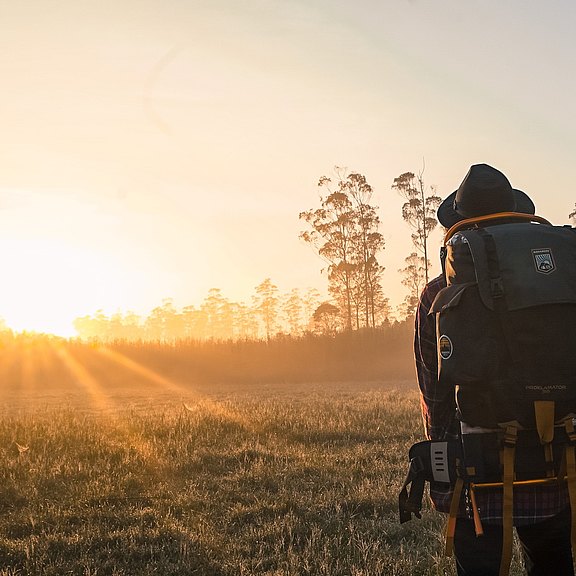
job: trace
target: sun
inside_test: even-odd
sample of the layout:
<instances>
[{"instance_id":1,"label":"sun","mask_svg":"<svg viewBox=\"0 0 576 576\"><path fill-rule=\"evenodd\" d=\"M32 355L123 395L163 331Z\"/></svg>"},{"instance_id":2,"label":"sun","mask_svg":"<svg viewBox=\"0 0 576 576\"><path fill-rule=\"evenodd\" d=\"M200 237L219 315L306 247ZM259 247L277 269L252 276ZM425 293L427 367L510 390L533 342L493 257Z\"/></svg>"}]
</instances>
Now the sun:
<instances>
[{"instance_id":1,"label":"sun","mask_svg":"<svg viewBox=\"0 0 576 576\"><path fill-rule=\"evenodd\" d=\"M37 238L28 240L16 239L3 242L1 259L2 279L0 286L0 315L8 327L16 331L32 331L68 337L77 335L73 324L75 318L92 313L97 309L105 307L110 293L110 284L114 276L110 261L102 255L59 240L47 238Z\"/></svg>"}]
</instances>

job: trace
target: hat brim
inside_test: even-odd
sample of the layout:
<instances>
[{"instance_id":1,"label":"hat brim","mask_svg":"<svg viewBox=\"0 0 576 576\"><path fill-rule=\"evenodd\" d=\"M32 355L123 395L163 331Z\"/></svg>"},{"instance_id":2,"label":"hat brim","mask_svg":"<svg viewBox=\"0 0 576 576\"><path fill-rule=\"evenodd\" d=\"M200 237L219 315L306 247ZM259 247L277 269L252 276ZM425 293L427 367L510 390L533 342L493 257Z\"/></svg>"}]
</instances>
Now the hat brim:
<instances>
[{"instance_id":1,"label":"hat brim","mask_svg":"<svg viewBox=\"0 0 576 576\"><path fill-rule=\"evenodd\" d=\"M449 228L460 221L467 218L460 214L454 209L454 202L457 191L455 191L446 198L439 207L437 211L437 217L440 224L446 228ZM516 206L514 211L517 212L527 214L535 214L535 207L531 199L523 192L519 190L513 189Z\"/></svg>"}]
</instances>

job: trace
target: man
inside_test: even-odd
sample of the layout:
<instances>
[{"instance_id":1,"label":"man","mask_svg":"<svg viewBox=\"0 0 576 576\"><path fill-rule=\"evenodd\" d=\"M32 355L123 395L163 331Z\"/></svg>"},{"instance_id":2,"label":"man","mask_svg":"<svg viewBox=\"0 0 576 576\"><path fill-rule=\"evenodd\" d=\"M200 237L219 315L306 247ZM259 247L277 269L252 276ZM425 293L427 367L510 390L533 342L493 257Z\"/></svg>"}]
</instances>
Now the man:
<instances>
[{"instance_id":1,"label":"man","mask_svg":"<svg viewBox=\"0 0 576 576\"><path fill-rule=\"evenodd\" d=\"M564 485L548 484L529 487L521 486L514 489L514 524L522 546L526 571L529 576L574 576L570 537L570 510L567 490ZM415 357L425 432L428 439L441 441L459 435L459 423L456 418L455 392L453 387L439 382L437 374L438 369L435 318L429 311L437 293L447 285L442 274L429 282L423 291L416 314L415 327ZM485 163L472 166L458 189L446 198L437 211L438 220L447 229L462 220L483 215L505 212L535 213L534 204L526 194L513 188L504 174ZM498 576L502 549L502 490L484 490L477 493L477 504L484 531L484 536L476 536L473 520L466 509L466 502L461 503L454 536L454 550L458 576ZM448 513L452 494L444 485L431 483L430 496L437 511Z\"/></svg>"}]
</instances>

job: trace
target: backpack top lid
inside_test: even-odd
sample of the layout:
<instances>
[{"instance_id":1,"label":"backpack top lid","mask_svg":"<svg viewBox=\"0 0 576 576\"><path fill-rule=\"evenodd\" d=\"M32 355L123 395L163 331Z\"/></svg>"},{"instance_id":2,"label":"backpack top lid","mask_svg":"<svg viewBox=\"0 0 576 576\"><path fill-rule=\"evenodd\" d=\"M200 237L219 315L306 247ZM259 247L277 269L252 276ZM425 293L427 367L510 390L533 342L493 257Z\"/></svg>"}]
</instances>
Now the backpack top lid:
<instances>
[{"instance_id":1,"label":"backpack top lid","mask_svg":"<svg viewBox=\"0 0 576 576\"><path fill-rule=\"evenodd\" d=\"M559 303L576 303L576 234L573 228L522 222L514 222L455 232L446 244L445 274L448 286L473 282L477 283L482 302L490 310L517 310L535 306Z\"/></svg>"}]
</instances>

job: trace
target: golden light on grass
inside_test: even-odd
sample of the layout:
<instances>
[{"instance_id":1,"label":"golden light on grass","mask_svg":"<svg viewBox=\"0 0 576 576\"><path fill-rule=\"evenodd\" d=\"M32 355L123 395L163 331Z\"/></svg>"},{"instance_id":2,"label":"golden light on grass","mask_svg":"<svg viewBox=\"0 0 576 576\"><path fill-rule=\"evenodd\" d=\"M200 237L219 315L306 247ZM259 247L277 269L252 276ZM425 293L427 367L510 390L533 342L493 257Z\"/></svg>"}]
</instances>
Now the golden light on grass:
<instances>
[{"instance_id":1,"label":"golden light on grass","mask_svg":"<svg viewBox=\"0 0 576 576\"><path fill-rule=\"evenodd\" d=\"M165 377L153 370L108 347L102 346L93 348L95 352L114 362L121 367L133 373L138 375L168 391L187 394L194 393L190 387L186 387L172 380Z\"/></svg>"},{"instance_id":2,"label":"golden light on grass","mask_svg":"<svg viewBox=\"0 0 576 576\"><path fill-rule=\"evenodd\" d=\"M183 404L185 409L190 412L194 412L194 405L200 405L214 415L234 423L245 428L250 429L254 429L254 423L250 421L239 413L222 404L209 399L205 397L194 389L191 384L184 385L167 378L155 371L147 367L108 347L96 347L96 352L116 363L123 368L133 373L143 377L154 384L159 386L166 391L178 393L187 399Z\"/></svg>"},{"instance_id":3,"label":"golden light on grass","mask_svg":"<svg viewBox=\"0 0 576 576\"><path fill-rule=\"evenodd\" d=\"M0 400L9 404L16 401L24 407L29 403L33 404L38 397L44 397L56 387L55 382L60 374L59 365L61 364L54 351L54 344L48 336L30 335L20 335L14 338L0 338ZM61 389L64 382L57 385Z\"/></svg>"},{"instance_id":4,"label":"golden light on grass","mask_svg":"<svg viewBox=\"0 0 576 576\"><path fill-rule=\"evenodd\" d=\"M5 507L1 544L8 555L0 555L0 572L7 567L34 574L48 567L55 573L96 571L111 566L120 574L154 572L165 574L215 574L230 571L254 575L286 570L329 574L346 573L410 573L441 546L429 536L440 529L426 519L418 526L400 527L396 520L396 495L406 463L405 452L419 431L417 395L393 394L380 385L361 383L321 386L303 383L266 384L206 378L205 365L224 362L237 379L239 372L238 356L215 355L213 348L127 343L106 346L43 336L21 335L0 344L0 383L2 393L0 435L6 450L4 483L0 487L0 508ZM404 540L414 532L417 553L401 553Z\"/></svg>"},{"instance_id":5,"label":"golden light on grass","mask_svg":"<svg viewBox=\"0 0 576 576\"><path fill-rule=\"evenodd\" d=\"M97 346L93 347L87 346L74 350L66 341L55 341L50 344L56 355L76 383L86 395L92 407L106 414L107 426L113 429L125 445L136 451L147 464L151 475L158 481L169 482L169 478L165 477L168 464L165 459L159 456L157 446L152 442L143 438L141 434L133 429L126 420L119 417L118 413L122 405L120 399L114 395L119 392L106 381L100 381L95 374L96 367L105 366L104 376L107 381L112 373L116 379L134 385L135 375L153 384L157 392L166 392L186 399L186 407L196 406L202 413L208 413L224 422L238 426L242 429L254 431L255 426L239 412L204 396L189 386L176 382L110 348ZM123 378L118 368L125 370Z\"/></svg>"},{"instance_id":6,"label":"golden light on grass","mask_svg":"<svg viewBox=\"0 0 576 576\"><path fill-rule=\"evenodd\" d=\"M206 396L205 389L189 381L180 382L108 346L77 343L45 335L23 334L0 346L0 395L3 401L14 402L26 409L39 401L51 403L55 401L59 403L80 401L81 405L104 411L112 412L123 405L125 401L135 397L157 396L172 405L176 401L190 416L199 410L210 413L214 417L249 430L255 430L255 424L224 401L219 401Z\"/></svg>"},{"instance_id":7,"label":"golden light on grass","mask_svg":"<svg viewBox=\"0 0 576 576\"><path fill-rule=\"evenodd\" d=\"M410 574L416 571L448 573L449 560L441 557L441 519L428 513L418 523L400 526L397 520L397 494L405 473L407 451L419 422L417 393L400 394L355 383L347 387L325 388L311 395L307 387L288 386L264 395L261 389L238 389L225 404L261 425L254 432L215 418L202 399L189 414L180 403L158 410L155 405L133 409L126 404L111 412L73 411L59 406L27 416L15 411L0 422L0 441L13 447L13 455L3 464L7 471L0 496L11 499L9 513L1 515L2 544L11 556L0 558L0 566L34 574L48 568L54 573L97 573L103 565L123 574L148 573L183 575L237 573L259 575L274 573L351 574Z\"/></svg>"},{"instance_id":8,"label":"golden light on grass","mask_svg":"<svg viewBox=\"0 0 576 576\"><path fill-rule=\"evenodd\" d=\"M161 471L166 467L166 463L158 456L157 451L152 444L133 431L126 421L118 417L115 409L119 408L118 404L106 389L104 384L100 383L81 362L76 359L64 343L55 347L55 351L62 362L75 378L77 382L84 390L90 398L95 408L108 411L108 423L119 435L125 445L135 450L149 466L150 473L158 479L161 479Z\"/></svg>"},{"instance_id":9,"label":"golden light on grass","mask_svg":"<svg viewBox=\"0 0 576 576\"><path fill-rule=\"evenodd\" d=\"M55 350L58 357L73 376L76 382L86 393L95 407L101 409L105 409L110 407L111 401L110 396L106 394L102 386L89 372L81 363L77 361L66 346L62 345L56 345Z\"/></svg>"}]
</instances>

